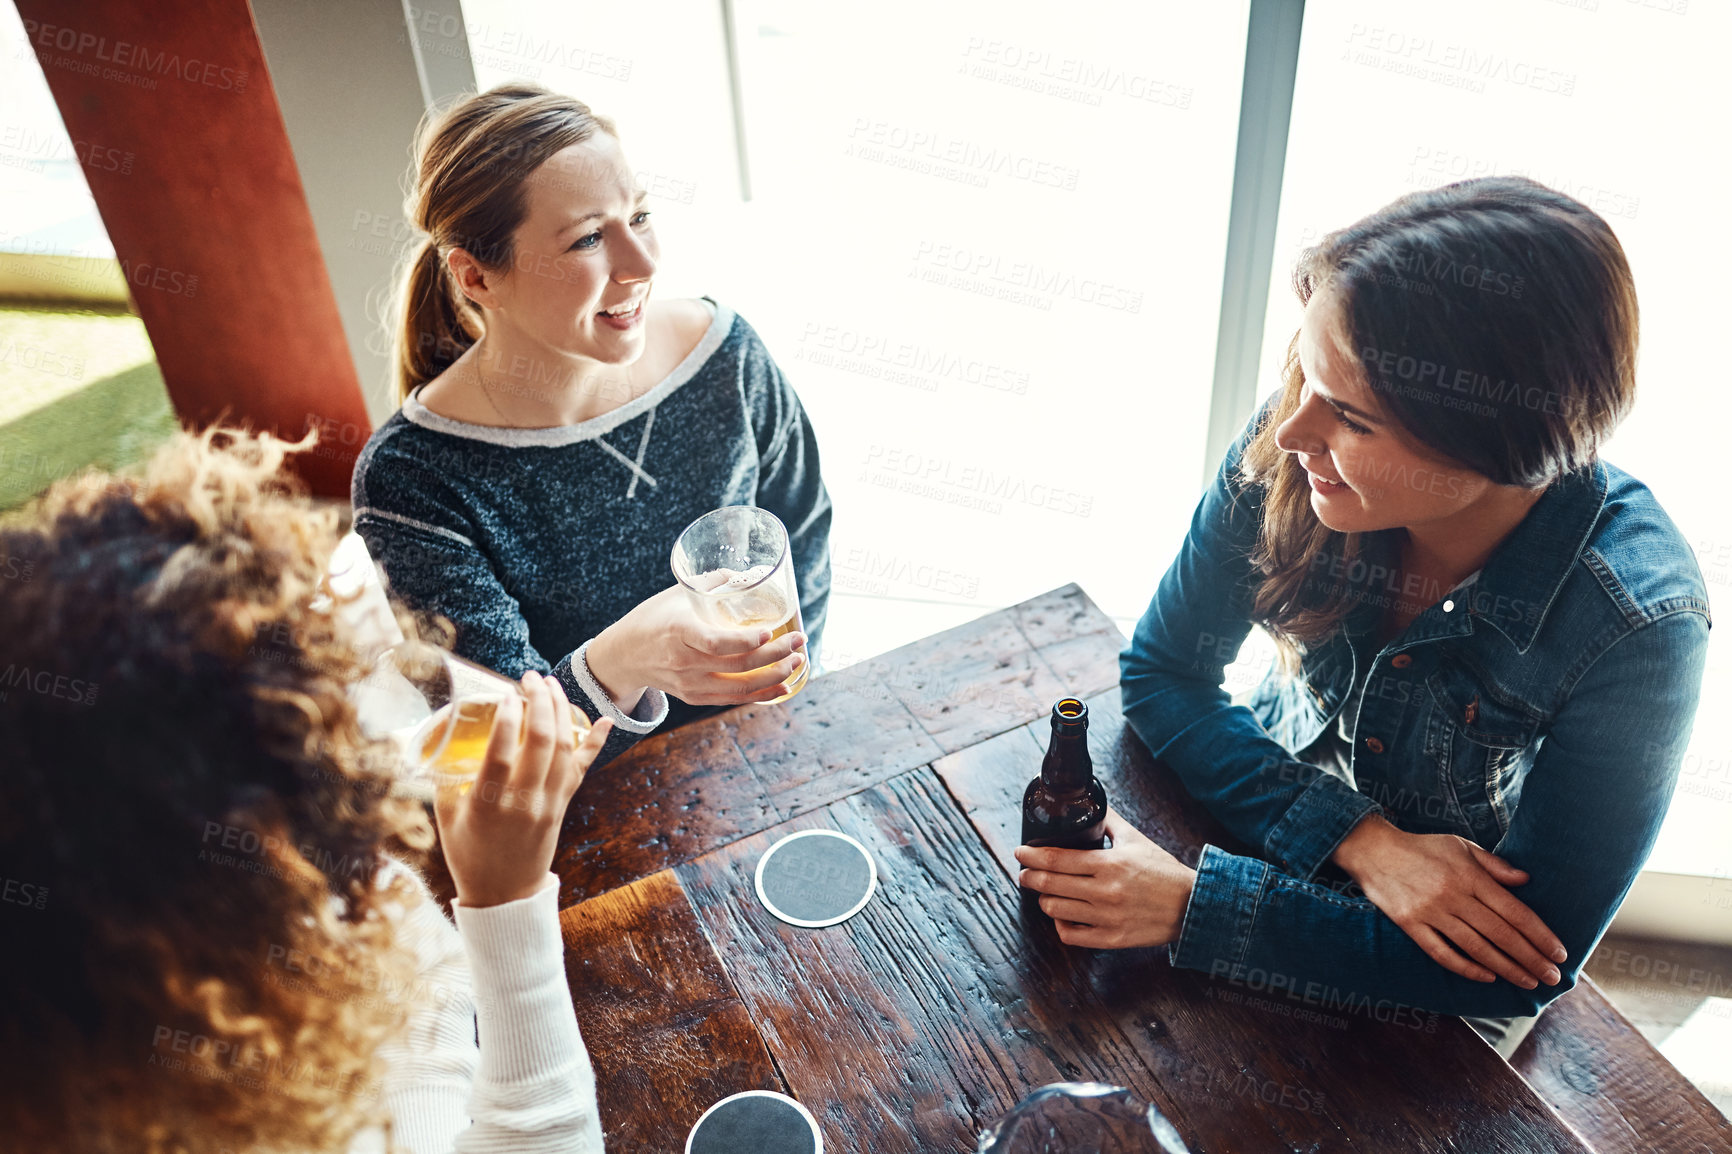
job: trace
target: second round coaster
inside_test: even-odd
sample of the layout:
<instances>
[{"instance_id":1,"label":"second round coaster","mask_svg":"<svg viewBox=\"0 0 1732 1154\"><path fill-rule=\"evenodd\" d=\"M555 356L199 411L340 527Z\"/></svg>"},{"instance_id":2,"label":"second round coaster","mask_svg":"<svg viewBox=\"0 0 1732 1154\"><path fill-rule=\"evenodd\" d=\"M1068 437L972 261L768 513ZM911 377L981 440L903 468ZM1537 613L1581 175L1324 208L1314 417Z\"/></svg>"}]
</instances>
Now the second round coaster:
<instances>
[{"instance_id":1,"label":"second round coaster","mask_svg":"<svg viewBox=\"0 0 1732 1154\"><path fill-rule=\"evenodd\" d=\"M686 1144L686 1154L823 1154L823 1141L815 1119L799 1102L773 1091L755 1090L732 1095L712 1105L692 1128Z\"/></svg>"},{"instance_id":2,"label":"second round coaster","mask_svg":"<svg viewBox=\"0 0 1732 1154\"><path fill-rule=\"evenodd\" d=\"M773 916L789 924L809 928L819 928L837 924L857 914L873 896L877 881L876 864L863 845L851 836L830 830L807 830L788 835L769 847L756 868L755 887L759 900Z\"/></svg>"}]
</instances>

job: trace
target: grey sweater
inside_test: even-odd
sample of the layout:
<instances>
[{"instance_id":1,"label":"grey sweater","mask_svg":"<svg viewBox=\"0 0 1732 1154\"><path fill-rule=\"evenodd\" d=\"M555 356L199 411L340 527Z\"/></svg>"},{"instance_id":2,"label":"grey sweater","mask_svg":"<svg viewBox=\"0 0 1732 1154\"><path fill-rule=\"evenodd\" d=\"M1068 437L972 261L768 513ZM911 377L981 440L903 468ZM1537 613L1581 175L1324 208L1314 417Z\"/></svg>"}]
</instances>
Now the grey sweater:
<instances>
[{"instance_id":1,"label":"grey sweater","mask_svg":"<svg viewBox=\"0 0 1732 1154\"><path fill-rule=\"evenodd\" d=\"M351 483L356 526L395 594L417 609L441 613L456 625L458 654L515 679L528 669L555 675L590 717L610 716L616 729L600 759L610 758L649 732L710 712L651 691L631 717L618 710L589 672L582 653L589 640L643 600L675 584L669 566L673 541L692 520L721 505L753 504L777 514L790 532L809 655L816 657L830 592L829 533L832 506L820 475L817 442L799 400L750 324L706 297L715 316L701 341L673 372L642 396L600 417L573 426L527 429L481 426L440 417L412 397L368 440Z\"/></svg>"}]
</instances>

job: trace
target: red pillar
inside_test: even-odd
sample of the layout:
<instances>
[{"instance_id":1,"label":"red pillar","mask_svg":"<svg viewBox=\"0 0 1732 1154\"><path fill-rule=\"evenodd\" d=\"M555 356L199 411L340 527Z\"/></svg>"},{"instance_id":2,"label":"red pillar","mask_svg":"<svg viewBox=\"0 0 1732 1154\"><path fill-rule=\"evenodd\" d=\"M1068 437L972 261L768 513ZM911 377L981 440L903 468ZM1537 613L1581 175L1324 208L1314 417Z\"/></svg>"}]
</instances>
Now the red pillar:
<instances>
[{"instance_id":1,"label":"red pillar","mask_svg":"<svg viewBox=\"0 0 1732 1154\"><path fill-rule=\"evenodd\" d=\"M296 165L247 0L15 0L70 136L82 146L131 154L130 164L84 163L86 177L156 353L171 398L183 424L243 423L296 439L312 424L326 430L319 452L300 456L296 466L319 495L347 498L354 456L370 427Z\"/></svg>"}]
</instances>

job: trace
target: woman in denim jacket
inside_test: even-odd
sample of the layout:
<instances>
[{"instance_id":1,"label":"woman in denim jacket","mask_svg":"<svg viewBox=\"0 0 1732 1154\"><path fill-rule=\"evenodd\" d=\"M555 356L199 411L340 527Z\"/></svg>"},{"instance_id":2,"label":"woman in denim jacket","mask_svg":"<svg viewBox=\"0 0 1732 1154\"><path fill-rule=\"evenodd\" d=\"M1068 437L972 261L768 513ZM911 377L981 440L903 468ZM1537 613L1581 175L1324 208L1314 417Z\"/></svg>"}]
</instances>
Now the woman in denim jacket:
<instances>
[{"instance_id":1,"label":"woman in denim jacket","mask_svg":"<svg viewBox=\"0 0 1732 1154\"><path fill-rule=\"evenodd\" d=\"M1698 701L1710 623L1705 586L1690 547L1647 488L1596 453L1634 402L1637 302L1623 250L1603 219L1577 201L1524 178L1486 178L1408 195L1305 252L1294 280L1306 314L1288 354L1284 385L1233 444L1121 661L1123 710L1133 729L1250 852L1208 846L1192 871L1115 816L1109 851L1018 850L1024 876L1068 943L1103 948L1169 944L1172 963L1333 1006L1413 1008L1466 1016L1507 1054L1547 1002L1569 989L1649 854L1670 800ZM1280 666L1240 704L1221 688L1224 668L1254 624L1275 638Z\"/></svg>"}]
</instances>

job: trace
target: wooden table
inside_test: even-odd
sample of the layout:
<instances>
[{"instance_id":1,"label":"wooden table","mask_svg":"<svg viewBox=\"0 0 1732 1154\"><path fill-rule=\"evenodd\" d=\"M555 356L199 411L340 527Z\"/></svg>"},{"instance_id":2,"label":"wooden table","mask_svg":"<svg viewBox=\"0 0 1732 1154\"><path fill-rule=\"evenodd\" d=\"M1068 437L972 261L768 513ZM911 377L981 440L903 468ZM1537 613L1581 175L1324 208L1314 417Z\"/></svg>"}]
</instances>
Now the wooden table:
<instances>
[{"instance_id":1,"label":"wooden table","mask_svg":"<svg viewBox=\"0 0 1732 1154\"><path fill-rule=\"evenodd\" d=\"M1117 810L1191 865L1205 842L1234 844L1122 723L1116 685L1122 634L1072 585L822 678L784 705L742 707L644 742L587 782L573 804L557 864L573 1003L594 1060L609 1149L680 1152L688 1129L709 1104L741 1089L774 1088L801 1100L821 1122L829 1154L974 1151L977 1134L1037 1085L1068 1079L1119 1083L1161 1108L1196 1151L1543 1152L1587 1149L1519 1076L1458 1019L1411 1013L1398 1022L1313 1006L1169 967L1164 950L1100 952L1064 947L1046 920L1024 914L1014 879L1020 791L1038 770L1051 703L1070 693L1089 701L1094 763ZM881 888L862 913L840 926L808 931L777 922L755 900L751 874L765 849L783 834L812 827L845 830L875 855Z\"/></svg>"}]
</instances>

